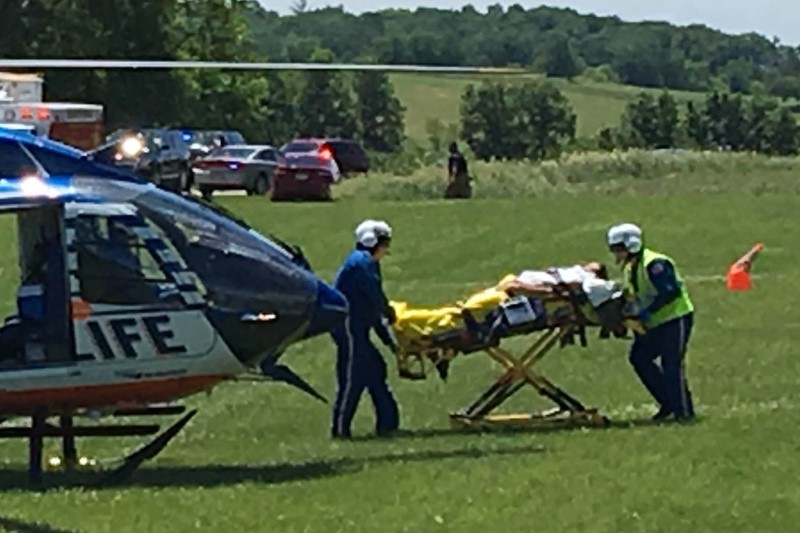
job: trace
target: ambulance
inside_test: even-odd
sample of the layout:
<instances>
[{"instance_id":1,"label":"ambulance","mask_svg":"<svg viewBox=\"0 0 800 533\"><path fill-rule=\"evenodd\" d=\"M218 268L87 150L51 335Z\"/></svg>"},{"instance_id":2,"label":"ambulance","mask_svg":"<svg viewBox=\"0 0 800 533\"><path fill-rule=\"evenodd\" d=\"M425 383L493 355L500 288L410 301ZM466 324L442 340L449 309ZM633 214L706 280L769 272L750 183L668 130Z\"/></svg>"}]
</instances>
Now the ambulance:
<instances>
[{"instance_id":1,"label":"ambulance","mask_svg":"<svg viewBox=\"0 0 800 533\"><path fill-rule=\"evenodd\" d=\"M36 135L58 141L83 150L90 150L100 145L104 138L104 111L101 105L78 103L42 102L43 78L37 75L0 73L0 123L25 125L33 127Z\"/></svg>"}]
</instances>

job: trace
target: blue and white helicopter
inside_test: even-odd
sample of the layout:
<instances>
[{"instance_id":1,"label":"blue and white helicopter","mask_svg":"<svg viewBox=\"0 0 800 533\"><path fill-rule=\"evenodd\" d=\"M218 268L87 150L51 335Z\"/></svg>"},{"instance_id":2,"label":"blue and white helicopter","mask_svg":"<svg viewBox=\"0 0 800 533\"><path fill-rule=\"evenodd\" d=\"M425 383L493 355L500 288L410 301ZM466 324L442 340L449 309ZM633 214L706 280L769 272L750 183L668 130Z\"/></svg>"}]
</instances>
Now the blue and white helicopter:
<instances>
[{"instance_id":1,"label":"blue and white helicopter","mask_svg":"<svg viewBox=\"0 0 800 533\"><path fill-rule=\"evenodd\" d=\"M186 408L172 402L260 369L273 379L286 381L316 395L315 391L277 360L291 344L328 332L346 319L346 298L313 274L299 249L257 233L241 222L199 201L168 192L124 170L93 161L87 153L25 133L0 129L0 215L16 218L20 276L16 311L0 329L0 420L30 416L31 427L0 427L0 438L27 438L30 445L30 478L34 484L42 481L42 441L45 436L63 438L63 455L67 466L76 463L75 437L144 435L159 432L158 426L76 426L72 418L95 413L119 416L181 414ZM131 471L165 447L197 411L191 411L138 452L132 454L111 478ZM58 417L59 424L48 424L48 419ZM9 254L16 246L7 242Z\"/></svg>"}]
</instances>

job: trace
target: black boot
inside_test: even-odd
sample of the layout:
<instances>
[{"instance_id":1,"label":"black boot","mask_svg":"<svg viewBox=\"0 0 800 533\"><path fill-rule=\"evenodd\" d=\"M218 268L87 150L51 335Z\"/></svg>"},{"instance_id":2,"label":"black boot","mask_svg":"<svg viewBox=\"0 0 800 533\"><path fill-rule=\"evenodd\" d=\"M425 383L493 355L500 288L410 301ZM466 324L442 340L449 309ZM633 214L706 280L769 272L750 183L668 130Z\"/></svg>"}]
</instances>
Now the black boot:
<instances>
[{"instance_id":1,"label":"black boot","mask_svg":"<svg viewBox=\"0 0 800 533\"><path fill-rule=\"evenodd\" d=\"M658 422L666 420L672 416L672 412L662 406L656 414L652 416L651 420Z\"/></svg>"},{"instance_id":2,"label":"black boot","mask_svg":"<svg viewBox=\"0 0 800 533\"><path fill-rule=\"evenodd\" d=\"M449 374L449 369L450 361L444 360L436 363L435 367L437 371L439 376L442 380L446 382Z\"/></svg>"}]
</instances>

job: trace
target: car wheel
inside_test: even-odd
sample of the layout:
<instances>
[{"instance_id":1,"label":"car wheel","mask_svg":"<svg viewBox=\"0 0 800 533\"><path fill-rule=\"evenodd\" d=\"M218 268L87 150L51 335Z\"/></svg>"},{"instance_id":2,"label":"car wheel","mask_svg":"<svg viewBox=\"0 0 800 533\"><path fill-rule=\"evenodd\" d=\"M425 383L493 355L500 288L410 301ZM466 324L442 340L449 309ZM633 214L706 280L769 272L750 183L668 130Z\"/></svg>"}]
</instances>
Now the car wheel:
<instances>
[{"instance_id":1,"label":"car wheel","mask_svg":"<svg viewBox=\"0 0 800 533\"><path fill-rule=\"evenodd\" d=\"M201 186L200 189L201 195L204 200L209 201L212 199L213 193L213 189L207 186Z\"/></svg>"},{"instance_id":2,"label":"car wheel","mask_svg":"<svg viewBox=\"0 0 800 533\"><path fill-rule=\"evenodd\" d=\"M265 195L269 190L269 182L267 176L261 173L257 178L254 188L254 195Z\"/></svg>"},{"instance_id":3,"label":"car wheel","mask_svg":"<svg viewBox=\"0 0 800 533\"><path fill-rule=\"evenodd\" d=\"M180 192L189 192L192 186L192 178L191 171L185 167L180 170L178 181L178 187Z\"/></svg>"},{"instance_id":4,"label":"car wheel","mask_svg":"<svg viewBox=\"0 0 800 533\"><path fill-rule=\"evenodd\" d=\"M152 172L151 177L152 182L158 186L158 187L162 187L162 172L160 167L155 167Z\"/></svg>"}]
</instances>

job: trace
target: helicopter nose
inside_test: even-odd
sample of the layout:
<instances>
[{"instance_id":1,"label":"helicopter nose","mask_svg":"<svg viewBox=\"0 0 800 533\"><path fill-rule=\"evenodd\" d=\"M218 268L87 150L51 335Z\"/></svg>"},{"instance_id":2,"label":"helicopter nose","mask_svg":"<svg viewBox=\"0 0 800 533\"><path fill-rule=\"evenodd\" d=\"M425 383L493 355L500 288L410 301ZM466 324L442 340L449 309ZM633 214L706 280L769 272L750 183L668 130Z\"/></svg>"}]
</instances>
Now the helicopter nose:
<instances>
[{"instance_id":1,"label":"helicopter nose","mask_svg":"<svg viewBox=\"0 0 800 533\"><path fill-rule=\"evenodd\" d=\"M348 303L344 295L326 283L319 281L317 284L317 293L316 302L309 326L304 336L306 338L330 332L344 322L348 313Z\"/></svg>"}]
</instances>

